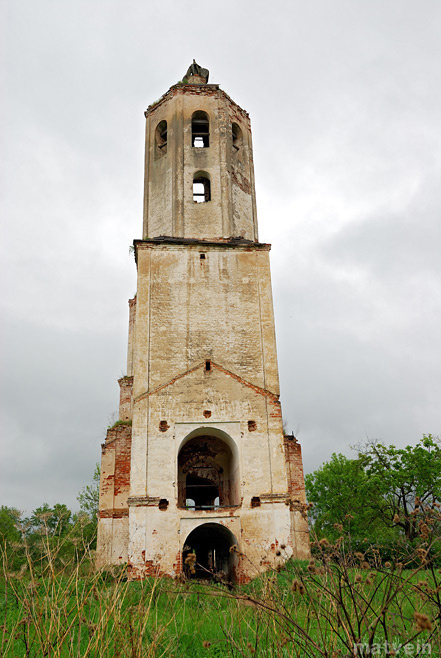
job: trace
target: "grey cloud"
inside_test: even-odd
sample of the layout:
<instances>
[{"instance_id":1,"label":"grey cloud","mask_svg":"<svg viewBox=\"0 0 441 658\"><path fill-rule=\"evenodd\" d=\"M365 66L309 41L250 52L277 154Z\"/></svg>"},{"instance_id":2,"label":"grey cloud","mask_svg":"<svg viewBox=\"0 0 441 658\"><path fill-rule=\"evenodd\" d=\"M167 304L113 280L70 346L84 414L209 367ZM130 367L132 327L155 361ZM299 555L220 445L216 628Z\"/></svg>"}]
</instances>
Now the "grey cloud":
<instances>
[{"instance_id":1,"label":"grey cloud","mask_svg":"<svg viewBox=\"0 0 441 658\"><path fill-rule=\"evenodd\" d=\"M182 76L193 57L210 69L210 81L219 83L252 117L261 239L273 243L272 270L284 415L303 443L306 471L316 467L335 450L345 451L367 435L402 445L417 441L422 432L440 433L440 366L439 209L441 89L439 67L440 6L430 1L314 2L251 1L208 4L202 0L137 3L118 0L66 3L24 1L1 4L5 19L2 124L2 212L5 237L1 249L6 284L1 304L4 317L0 502L29 510L46 500L74 505L78 490L90 480L109 416L118 408L118 377L124 374L127 324L127 300L135 291L135 267L127 246L141 233L143 171L144 109Z\"/></svg>"}]
</instances>

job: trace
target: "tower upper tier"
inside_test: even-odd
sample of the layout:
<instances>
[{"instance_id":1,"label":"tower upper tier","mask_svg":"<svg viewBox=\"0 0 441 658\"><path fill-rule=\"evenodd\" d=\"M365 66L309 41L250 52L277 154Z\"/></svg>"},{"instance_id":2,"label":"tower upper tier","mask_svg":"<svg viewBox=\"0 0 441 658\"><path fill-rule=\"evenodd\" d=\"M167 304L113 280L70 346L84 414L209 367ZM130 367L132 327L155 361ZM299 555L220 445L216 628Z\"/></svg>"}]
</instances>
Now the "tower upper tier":
<instances>
[{"instance_id":1,"label":"tower upper tier","mask_svg":"<svg viewBox=\"0 0 441 658\"><path fill-rule=\"evenodd\" d=\"M258 241L251 130L249 115L215 84L208 84L208 71L193 64L183 81L174 85L156 102L149 106L145 113L146 119L145 172L143 239L165 236L210 240L224 239L241 237L253 241Z\"/></svg>"}]
</instances>

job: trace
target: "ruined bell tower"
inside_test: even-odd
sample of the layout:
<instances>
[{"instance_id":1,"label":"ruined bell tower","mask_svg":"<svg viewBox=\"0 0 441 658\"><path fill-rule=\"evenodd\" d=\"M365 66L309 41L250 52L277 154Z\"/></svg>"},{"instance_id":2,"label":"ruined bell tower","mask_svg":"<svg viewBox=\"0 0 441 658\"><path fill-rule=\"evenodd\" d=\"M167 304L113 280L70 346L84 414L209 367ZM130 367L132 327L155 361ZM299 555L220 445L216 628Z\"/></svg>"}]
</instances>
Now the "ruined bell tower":
<instances>
[{"instance_id":1,"label":"ruined bell tower","mask_svg":"<svg viewBox=\"0 0 441 658\"><path fill-rule=\"evenodd\" d=\"M146 110L144 212L142 240L134 240L138 279L136 297L130 301L127 375L120 379L120 420L108 432L102 451L97 566L127 562L133 578L160 574L218 578L245 581L276 562L291 557L308 558L309 544L300 446L294 437L283 436L269 262L270 245L258 241L250 117L216 84L208 84L208 71L193 62L182 82L176 84ZM196 555L196 565L186 559L190 552Z\"/></svg>"}]
</instances>

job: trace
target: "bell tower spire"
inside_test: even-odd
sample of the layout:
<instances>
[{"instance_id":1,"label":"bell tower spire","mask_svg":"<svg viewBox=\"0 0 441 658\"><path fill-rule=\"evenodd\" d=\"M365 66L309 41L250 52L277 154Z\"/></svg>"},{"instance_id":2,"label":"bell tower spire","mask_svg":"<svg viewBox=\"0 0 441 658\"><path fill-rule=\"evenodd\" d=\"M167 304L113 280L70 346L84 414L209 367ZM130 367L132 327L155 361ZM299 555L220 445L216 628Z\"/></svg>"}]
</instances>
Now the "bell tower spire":
<instances>
[{"instance_id":1,"label":"bell tower spire","mask_svg":"<svg viewBox=\"0 0 441 658\"><path fill-rule=\"evenodd\" d=\"M148 239L162 236L216 240L241 237L253 241L258 241L250 115L241 108L216 84L208 84L209 72L193 61L183 80L173 86L157 101L148 107L146 113L144 211L143 238Z\"/></svg>"}]
</instances>

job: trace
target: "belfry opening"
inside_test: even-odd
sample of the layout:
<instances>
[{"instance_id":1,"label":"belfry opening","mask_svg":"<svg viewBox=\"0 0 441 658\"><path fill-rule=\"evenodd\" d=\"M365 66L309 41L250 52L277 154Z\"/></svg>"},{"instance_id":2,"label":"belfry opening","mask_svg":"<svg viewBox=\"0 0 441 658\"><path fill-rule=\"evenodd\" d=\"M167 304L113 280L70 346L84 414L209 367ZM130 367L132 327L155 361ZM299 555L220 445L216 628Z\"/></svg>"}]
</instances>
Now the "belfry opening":
<instances>
[{"instance_id":1,"label":"belfry opening","mask_svg":"<svg viewBox=\"0 0 441 658\"><path fill-rule=\"evenodd\" d=\"M217 431L204 428L196 431L196 435L188 437L180 449L178 457L178 503L179 507L191 510L216 510L232 507L239 505L239 483L238 479L239 471L235 446L231 439L227 443L227 434Z\"/></svg>"},{"instance_id":2,"label":"belfry opening","mask_svg":"<svg viewBox=\"0 0 441 658\"><path fill-rule=\"evenodd\" d=\"M294 437L284 437L277 359L268 242L259 242L250 115L216 84L209 82L209 71L193 61L183 77L146 109L144 195L142 231L132 244L137 271L137 291L129 303L129 324L126 374L117 381L120 388L119 421L108 431L102 451L96 567L127 563L131 579L154 575L182 576L244 582L281 561L277 547L284 546L282 559L310 557L301 447Z\"/></svg>"}]
</instances>

